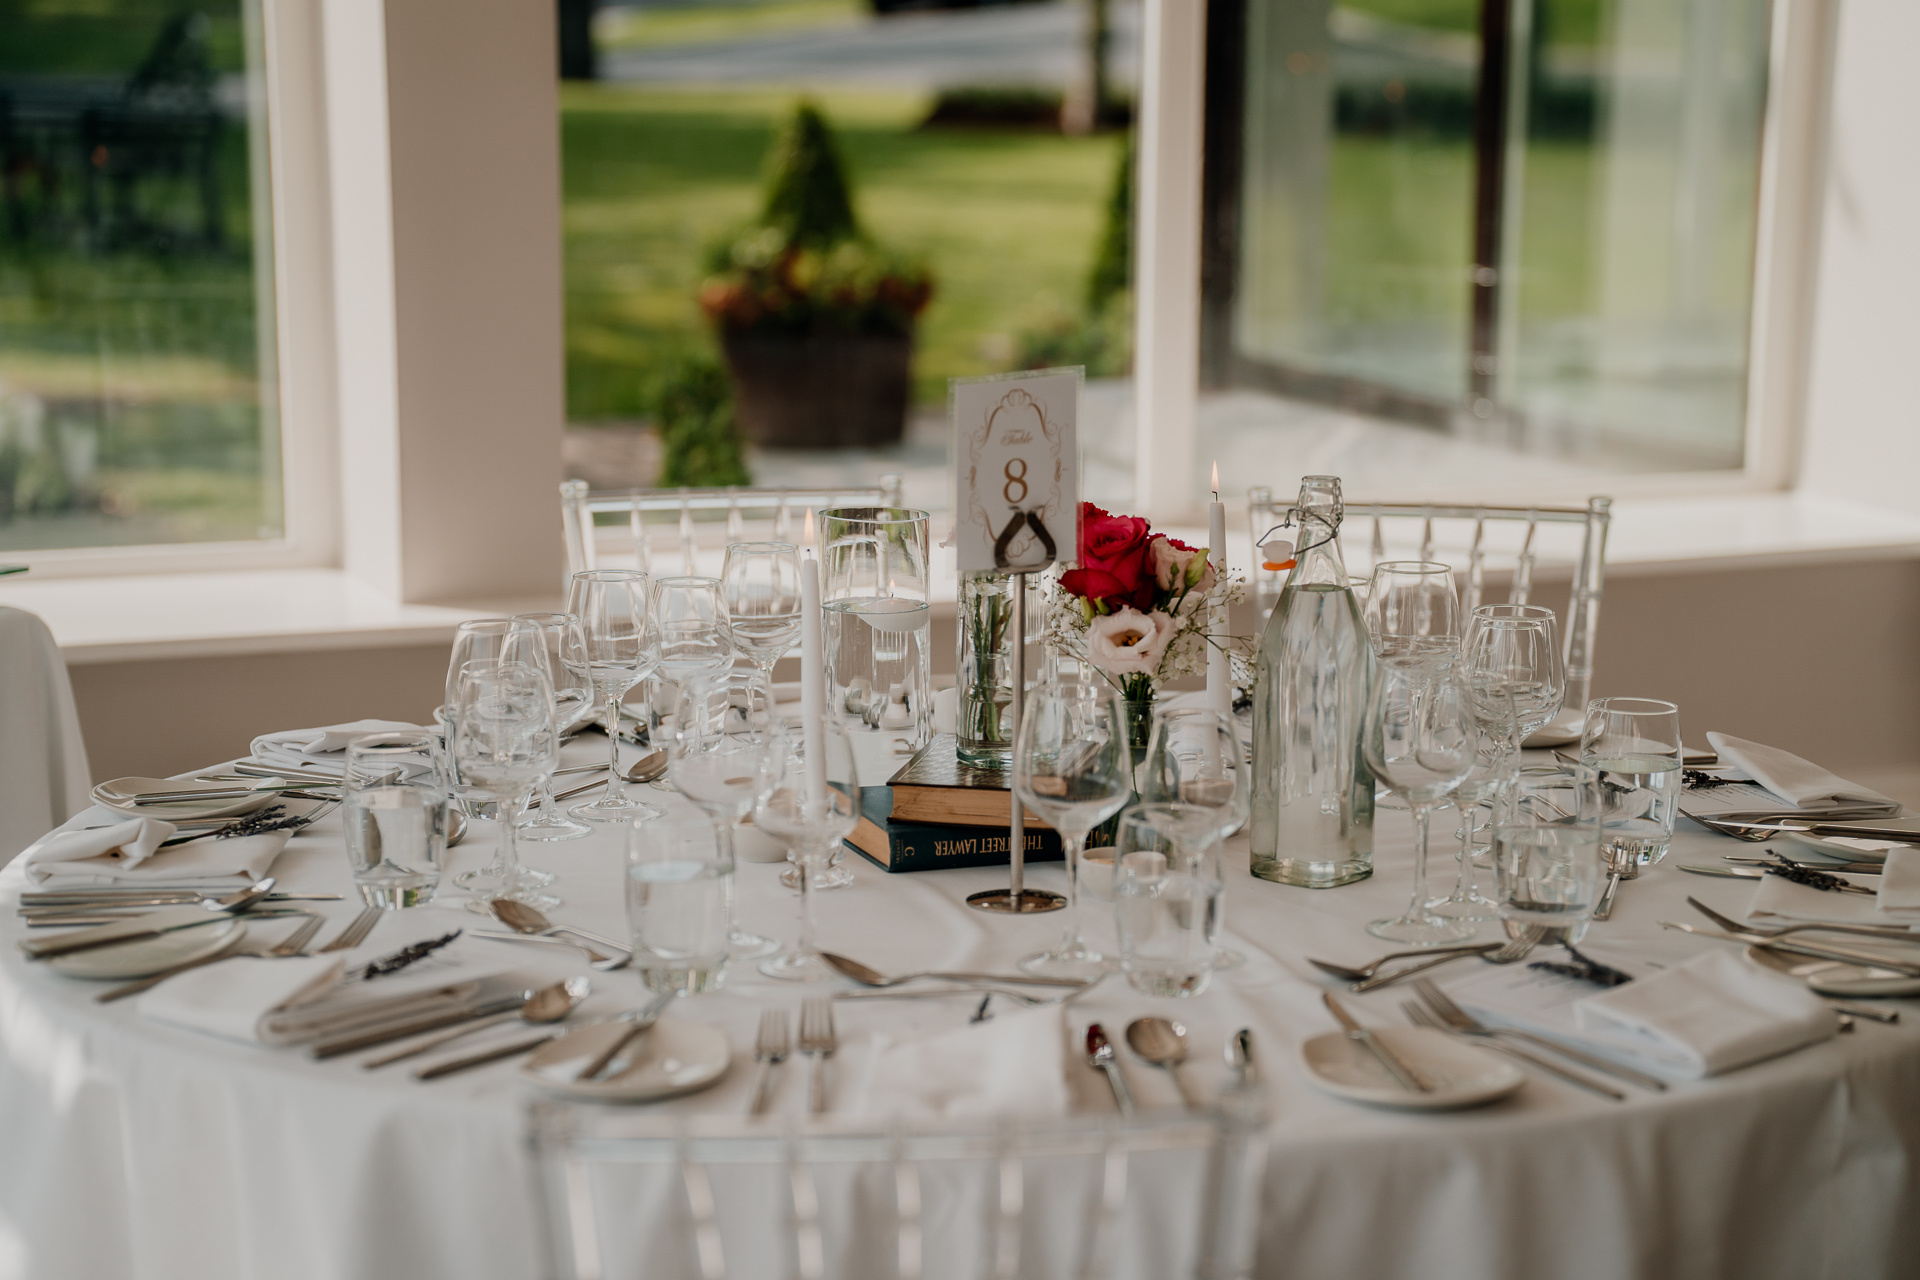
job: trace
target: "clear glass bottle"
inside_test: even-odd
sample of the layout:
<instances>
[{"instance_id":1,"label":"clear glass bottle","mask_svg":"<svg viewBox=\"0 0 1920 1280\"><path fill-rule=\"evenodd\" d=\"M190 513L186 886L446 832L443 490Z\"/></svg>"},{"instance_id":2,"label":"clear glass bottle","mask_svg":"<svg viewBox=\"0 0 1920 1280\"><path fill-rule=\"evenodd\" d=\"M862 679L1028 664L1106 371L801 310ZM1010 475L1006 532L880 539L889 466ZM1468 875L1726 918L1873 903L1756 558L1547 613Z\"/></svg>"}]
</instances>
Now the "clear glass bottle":
<instances>
[{"instance_id":1,"label":"clear glass bottle","mask_svg":"<svg viewBox=\"0 0 1920 1280\"><path fill-rule=\"evenodd\" d=\"M1362 721L1375 660L1336 538L1343 511L1338 477L1305 476L1298 501L1295 560L1254 658L1252 787L1249 825L1253 875L1280 883L1315 888L1343 885L1371 875L1375 783L1360 751Z\"/></svg>"}]
</instances>

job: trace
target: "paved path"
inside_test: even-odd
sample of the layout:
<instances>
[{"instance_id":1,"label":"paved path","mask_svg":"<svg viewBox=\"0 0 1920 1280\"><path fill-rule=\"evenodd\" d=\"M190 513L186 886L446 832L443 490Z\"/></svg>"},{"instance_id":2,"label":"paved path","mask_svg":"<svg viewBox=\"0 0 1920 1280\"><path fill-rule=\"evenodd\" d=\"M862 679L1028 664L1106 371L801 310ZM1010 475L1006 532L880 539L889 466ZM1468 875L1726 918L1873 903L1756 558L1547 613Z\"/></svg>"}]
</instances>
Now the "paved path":
<instances>
[{"instance_id":1,"label":"paved path","mask_svg":"<svg viewBox=\"0 0 1920 1280\"><path fill-rule=\"evenodd\" d=\"M858 26L694 46L605 52L601 61L602 78L608 82L671 83L799 83L826 86L865 85L922 89L991 83L1066 87L1076 74L1086 10L1077 2L895 15ZM1136 82L1140 5L1119 0L1112 5L1113 38L1109 62L1117 84Z\"/></svg>"}]
</instances>

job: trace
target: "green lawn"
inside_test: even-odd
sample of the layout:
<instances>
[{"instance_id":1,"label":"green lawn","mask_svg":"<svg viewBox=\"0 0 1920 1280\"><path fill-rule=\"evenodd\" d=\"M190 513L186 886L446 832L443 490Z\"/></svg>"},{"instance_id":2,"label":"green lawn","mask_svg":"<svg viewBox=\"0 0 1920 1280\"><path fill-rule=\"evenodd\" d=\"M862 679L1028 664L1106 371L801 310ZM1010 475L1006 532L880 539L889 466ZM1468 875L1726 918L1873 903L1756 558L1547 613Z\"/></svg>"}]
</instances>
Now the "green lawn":
<instances>
[{"instance_id":1,"label":"green lawn","mask_svg":"<svg viewBox=\"0 0 1920 1280\"><path fill-rule=\"evenodd\" d=\"M715 5L705 4L622 10L599 27L595 35L602 49L656 48L775 36L798 31L853 27L869 19L870 10L862 0L763 0L757 3Z\"/></svg>"},{"instance_id":2,"label":"green lawn","mask_svg":"<svg viewBox=\"0 0 1920 1280\"><path fill-rule=\"evenodd\" d=\"M747 220L758 208L766 147L795 98L789 91L752 89L644 89L569 84L562 93L569 418L579 422L639 415L646 372L677 352L712 349L713 339L695 303L705 245ZM937 294L923 321L916 367L916 393L921 402L943 402L947 378L1006 368L1015 330L1078 305L1098 238L1101 206L1124 140L1116 136L1073 138L1027 132L916 131L927 101L917 93L843 92L819 97L837 131L856 187L858 213L873 235L926 260L937 276Z\"/></svg>"}]
</instances>

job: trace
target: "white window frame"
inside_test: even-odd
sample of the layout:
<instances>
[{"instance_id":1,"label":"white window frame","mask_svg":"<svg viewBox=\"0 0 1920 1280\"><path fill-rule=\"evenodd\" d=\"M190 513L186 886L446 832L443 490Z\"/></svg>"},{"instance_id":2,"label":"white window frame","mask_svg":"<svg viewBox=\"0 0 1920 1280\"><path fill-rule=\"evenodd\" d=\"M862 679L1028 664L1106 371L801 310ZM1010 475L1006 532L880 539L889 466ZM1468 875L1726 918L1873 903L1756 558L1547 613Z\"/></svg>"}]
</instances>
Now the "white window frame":
<instances>
[{"instance_id":1,"label":"white window frame","mask_svg":"<svg viewBox=\"0 0 1920 1280\"><path fill-rule=\"evenodd\" d=\"M1528 485L1528 493L1540 501L1578 500L1599 488L1619 498L1775 493L1793 488L1798 479L1814 332L1825 171L1825 130L1835 45L1835 0L1774 0L1748 351L1748 388L1742 468L1728 470L1605 476ZM1137 256L1135 505L1157 522L1198 522L1207 500L1198 460L1199 279L1206 0L1147 0L1144 15L1137 219ZM1467 483L1414 492L1361 496L1488 501L1513 495Z\"/></svg>"}]
</instances>

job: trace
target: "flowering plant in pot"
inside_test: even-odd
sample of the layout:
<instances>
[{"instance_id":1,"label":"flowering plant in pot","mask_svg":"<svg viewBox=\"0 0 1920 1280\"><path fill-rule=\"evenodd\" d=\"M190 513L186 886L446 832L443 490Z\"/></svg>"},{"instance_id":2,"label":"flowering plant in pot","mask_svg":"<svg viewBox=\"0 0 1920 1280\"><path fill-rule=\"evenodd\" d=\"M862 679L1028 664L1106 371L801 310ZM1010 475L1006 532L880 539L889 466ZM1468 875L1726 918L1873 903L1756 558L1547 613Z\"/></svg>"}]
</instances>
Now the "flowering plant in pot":
<instances>
[{"instance_id":1,"label":"flowering plant in pot","mask_svg":"<svg viewBox=\"0 0 1920 1280\"><path fill-rule=\"evenodd\" d=\"M1090 503L1081 504L1077 566L1059 574L1046 619L1049 644L1100 672L1117 686L1127 704L1130 733L1143 748L1155 698L1164 681L1205 673L1209 625L1213 605L1229 605L1244 594L1244 581L1219 573L1210 562L1210 548L1196 548L1152 530L1147 519L1110 513Z\"/></svg>"},{"instance_id":2,"label":"flowering plant in pot","mask_svg":"<svg viewBox=\"0 0 1920 1280\"><path fill-rule=\"evenodd\" d=\"M711 247L700 306L716 327L733 378L738 424L747 438L766 445L826 447L887 443L900 439L908 405L913 337L918 318L932 297L932 278L923 266L874 242L858 225L843 163L827 123L816 107L802 101L776 145L767 199L755 224Z\"/></svg>"}]
</instances>

